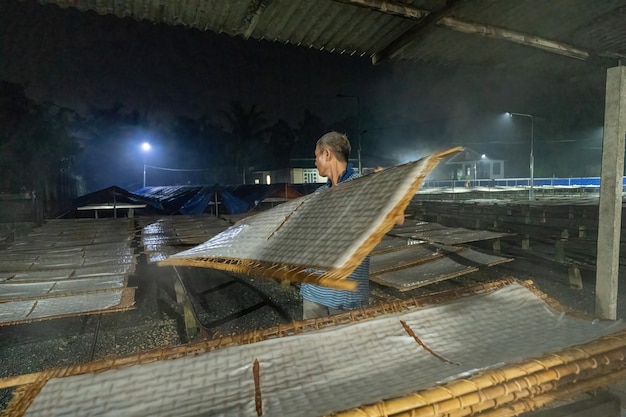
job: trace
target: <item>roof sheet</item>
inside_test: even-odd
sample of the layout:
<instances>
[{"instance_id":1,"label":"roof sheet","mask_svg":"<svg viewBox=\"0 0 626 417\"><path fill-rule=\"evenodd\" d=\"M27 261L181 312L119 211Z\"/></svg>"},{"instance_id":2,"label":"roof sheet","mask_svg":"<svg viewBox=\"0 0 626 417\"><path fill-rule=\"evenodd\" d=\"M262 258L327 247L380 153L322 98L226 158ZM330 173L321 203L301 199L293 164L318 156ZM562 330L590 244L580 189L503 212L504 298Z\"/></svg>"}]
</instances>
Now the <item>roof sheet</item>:
<instances>
[{"instance_id":1,"label":"roof sheet","mask_svg":"<svg viewBox=\"0 0 626 417\"><path fill-rule=\"evenodd\" d=\"M438 0L385 1L381 0L292 0L288 1L228 0L175 0L167 2L152 0L38 0L43 4L52 4L105 14L193 28L247 38L262 39L333 52L371 56L376 61L387 57L452 65L462 64L543 70L569 74L594 70L599 62L598 57L626 57L626 33L623 29L626 6L625 0L549 2L506 0L460 1L446 9L446 2ZM604 65L615 65L617 61L613 60ZM424 17L432 20L424 24ZM393 47L402 43L402 49Z\"/></svg>"}]
</instances>

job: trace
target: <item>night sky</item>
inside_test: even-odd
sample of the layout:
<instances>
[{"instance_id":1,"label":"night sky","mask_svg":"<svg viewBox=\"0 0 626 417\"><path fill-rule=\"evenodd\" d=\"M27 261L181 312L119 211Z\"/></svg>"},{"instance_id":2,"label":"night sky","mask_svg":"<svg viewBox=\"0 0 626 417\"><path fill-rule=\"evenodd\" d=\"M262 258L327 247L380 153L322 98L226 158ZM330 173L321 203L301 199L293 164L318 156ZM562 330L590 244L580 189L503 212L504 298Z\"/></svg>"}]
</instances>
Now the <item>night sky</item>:
<instances>
[{"instance_id":1,"label":"night sky","mask_svg":"<svg viewBox=\"0 0 626 417\"><path fill-rule=\"evenodd\" d=\"M319 116L329 125L340 120L355 121L355 100L336 98L337 94L360 96L364 159L371 165L405 162L459 144L508 162L508 176L526 176L529 126L525 120L506 120L501 116L507 111L533 114L535 118L535 176L599 176L601 137L601 127L603 123L605 70L591 68L588 74L561 80L549 74L459 66L455 67L397 61L372 67L369 57L352 57L265 41L249 40L195 30L80 12L51 5L42 6L32 1L3 1L0 5L0 79L25 85L28 97L38 102L51 102L85 113L92 108L107 108L121 103L126 111L136 110L147 115L154 127L178 115L214 117L234 99L248 106L256 104L270 122L284 120L295 128L307 109ZM357 129L354 125L347 133L353 137Z\"/></svg>"}]
</instances>

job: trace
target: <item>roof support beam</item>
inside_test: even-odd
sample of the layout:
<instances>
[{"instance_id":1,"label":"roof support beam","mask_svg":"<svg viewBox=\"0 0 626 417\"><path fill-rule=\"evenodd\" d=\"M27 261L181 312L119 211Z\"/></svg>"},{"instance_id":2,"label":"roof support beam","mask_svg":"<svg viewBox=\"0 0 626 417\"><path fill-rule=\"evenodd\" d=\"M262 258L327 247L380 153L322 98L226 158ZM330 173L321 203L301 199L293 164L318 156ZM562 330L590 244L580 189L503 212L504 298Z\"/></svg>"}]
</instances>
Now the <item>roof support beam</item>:
<instances>
[{"instance_id":1,"label":"roof support beam","mask_svg":"<svg viewBox=\"0 0 626 417\"><path fill-rule=\"evenodd\" d=\"M486 37L510 41L516 43L541 49L553 53L581 60L586 60L591 56L588 52L578 48L562 43L519 32L487 25L462 21L451 17L444 17L437 24L459 32L478 34Z\"/></svg>"},{"instance_id":2,"label":"roof support beam","mask_svg":"<svg viewBox=\"0 0 626 417\"><path fill-rule=\"evenodd\" d=\"M476 34L496 39L504 40L544 50L553 53L581 60L587 60L591 54L587 51L573 46L528 34L506 29L488 25L464 21L448 16L444 16L437 20L434 24L453 30L470 34ZM427 16L432 16L431 12L391 1L377 0L334 0L341 3L367 8L383 13L401 17L408 19L420 21ZM404 46L416 41L416 36L411 41L409 32L416 30L415 36L421 31L414 27L400 37L382 51L373 57L374 64L395 56ZM395 52L389 48L393 45L399 43L401 39L408 42ZM438 13L447 14L452 14L447 7Z\"/></svg>"},{"instance_id":3,"label":"roof support beam","mask_svg":"<svg viewBox=\"0 0 626 417\"><path fill-rule=\"evenodd\" d=\"M436 24L443 18L448 16L454 12L463 0L448 0L445 7L437 11L430 13L423 17L412 27L393 41L382 50L376 53L372 57L372 62L374 65L397 56L405 47L414 42L422 35Z\"/></svg>"},{"instance_id":4,"label":"roof support beam","mask_svg":"<svg viewBox=\"0 0 626 417\"><path fill-rule=\"evenodd\" d=\"M409 5L396 3L392 1L374 0L333 0L337 2L360 7L367 8L380 12L410 19L419 20L429 14L430 12L426 10L418 9Z\"/></svg>"},{"instance_id":5,"label":"roof support beam","mask_svg":"<svg viewBox=\"0 0 626 417\"><path fill-rule=\"evenodd\" d=\"M255 0L250 3L245 15L242 19L239 32L243 35L244 39L249 39L249 38L256 27L257 26L261 16L265 10L272 0Z\"/></svg>"}]
</instances>

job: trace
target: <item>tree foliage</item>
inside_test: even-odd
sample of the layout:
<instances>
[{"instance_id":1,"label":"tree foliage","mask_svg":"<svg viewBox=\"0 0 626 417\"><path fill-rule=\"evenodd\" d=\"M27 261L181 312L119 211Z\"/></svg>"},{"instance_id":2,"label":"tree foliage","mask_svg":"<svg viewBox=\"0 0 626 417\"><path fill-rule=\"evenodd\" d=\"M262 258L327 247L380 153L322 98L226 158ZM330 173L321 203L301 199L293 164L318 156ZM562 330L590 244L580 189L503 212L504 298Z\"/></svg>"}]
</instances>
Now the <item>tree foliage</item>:
<instances>
[{"instance_id":1,"label":"tree foliage","mask_svg":"<svg viewBox=\"0 0 626 417\"><path fill-rule=\"evenodd\" d=\"M267 126L267 121L265 117L264 112L256 108L256 105L252 105L249 109L245 109L241 102L237 101L231 101L228 111L221 111L220 114L224 117L226 122L224 127L230 138L233 145L232 150L236 164L242 174L242 180L244 184L246 183L247 175L251 167L251 156L257 154L261 151L262 143L265 135L268 131Z\"/></svg>"},{"instance_id":2,"label":"tree foliage","mask_svg":"<svg viewBox=\"0 0 626 417\"><path fill-rule=\"evenodd\" d=\"M23 87L17 84L1 81L0 86L0 190L14 193L22 191L45 191L63 173L71 170L74 157L81 151L78 143L68 132L65 121L67 110L50 104L36 104L27 98Z\"/></svg>"},{"instance_id":3,"label":"tree foliage","mask_svg":"<svg viewBox=\"0 0 626 417\"><path fill-rule=\"evenodd\" d=\"M147 158L148 165L154 164L199 171L193 173L196 184L249 182L252 171L284 169L292 166L298 158L311 159L315 142L325 131L321 119L307 110L295 129L286 121L268 122L264 112L255 105L248 107L237 101L232 101L227 109L216 114L197 117L183 116L164 118L125 109L121 103L102 108L93 107L82 114L50 103L38 104L28 99L22 86L0 81L0 192L13 192L41 190L65 172L84 178L87 192L114 185L132 190L141 184L142 164L146 164L146 157L137 151L142 140L157 142L162 151ZM190 180L181 178L180 184L187 184Z\"/></svg>"}]
</instances>

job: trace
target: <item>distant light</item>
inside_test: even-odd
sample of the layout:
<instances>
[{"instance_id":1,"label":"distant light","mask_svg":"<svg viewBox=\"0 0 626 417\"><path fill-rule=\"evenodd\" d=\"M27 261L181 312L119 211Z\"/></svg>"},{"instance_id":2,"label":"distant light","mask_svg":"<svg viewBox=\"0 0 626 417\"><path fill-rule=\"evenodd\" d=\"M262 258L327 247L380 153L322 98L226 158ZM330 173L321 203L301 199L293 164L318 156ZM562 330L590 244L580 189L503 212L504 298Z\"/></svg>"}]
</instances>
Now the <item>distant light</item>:
<instances>
[{"instance_id":1,"label":"distant light","mask_svg":"<svg viewBox=\"0 0 626 417\"><path fill-rule=\"evenodd\" d=\"M255 184L260 184L260 180L257 178L255 178L254 181Z\"/></svg>"},{"instance_id":2,"label":"distant light","mask_svg":"<svg viewBox=\"0 0 626 417\"><path fill-rule=\"evenodd\" d=\"M147 152L151 150L151 146L150 143L146 142L143 142L141 146L142 150L142 151Z\"/></svg>"},{"instance_id":3,"label":"distant light","mask_svg":"<svg viewBox=\"0 0 626 417\"><path fill-rule=\"evenodd\" d=\"M486 155L484 154L482 154L481 157L482 159L486 159Z\"/></svg>"},{"instance_id":4,"label":"distant light","mask_svg":"<svg viewBox=\"0 0 626 417\"><path fill-rule=\"evenodd\" d=\"M514 115L510 112L506 112L506 116L507 115L512 118L513 116Z\"/></svg>"},{"instance_id":5,"label":"distant light","mask_svg":"<svg viewBox=\"0 0 626 417\"><path fill-rule=\"evenodd\" d=\"M269 185L271 184L271 178L269 174L267 175L266 176L266 184Z\"/></svg>"}]
</instances>

